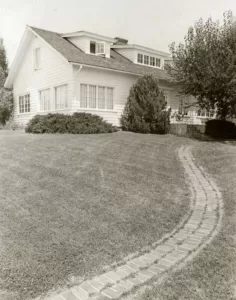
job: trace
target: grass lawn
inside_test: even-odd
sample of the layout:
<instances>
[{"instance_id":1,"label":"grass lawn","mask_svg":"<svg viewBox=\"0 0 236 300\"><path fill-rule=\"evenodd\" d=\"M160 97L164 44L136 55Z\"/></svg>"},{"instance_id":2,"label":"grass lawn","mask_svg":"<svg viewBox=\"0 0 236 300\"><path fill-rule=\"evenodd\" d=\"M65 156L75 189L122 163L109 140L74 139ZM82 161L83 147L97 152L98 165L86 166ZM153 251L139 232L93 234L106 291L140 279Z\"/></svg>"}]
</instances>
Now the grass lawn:
<instances>
[{"instance_id":1,"label":"grass lawn","mask_svg":"<svg viewBox=\"0 0 236 300\"><path fill-rule=\"evenodd\" d=\"M27 135L22 132L0 131L0 232L1 236L0 257L0 300L30 299L54 288L66 286L73 276L82 279L101 272L105 266L121 259L125 256L138 250L156 241L166 233L171 231L187 212L189 203L189 192L184 179L183 169L177 158L176 149L182 144L187 144L189 140L172 136L142 135L122 132L98 135Z\"/></svg>"},{"instance_id":2,"label":"grass lawn","mask_svg":"<svg viewBox=\"0 0 236 300\"><path fill-rule=\"evenodd\" d=\"M142 295L138 295L131 299L148 300L232 300L236 299L236 144L225 144L217 142L195 142L194 154L197 163L203 166L216 182L221 191L223 196L225 213L223 219L223 224L220 232L213 242L209 245L191 262L184 269L177 272L171 276L163 284L154 286L149 289Z\"/></svg>"}]
</instances>

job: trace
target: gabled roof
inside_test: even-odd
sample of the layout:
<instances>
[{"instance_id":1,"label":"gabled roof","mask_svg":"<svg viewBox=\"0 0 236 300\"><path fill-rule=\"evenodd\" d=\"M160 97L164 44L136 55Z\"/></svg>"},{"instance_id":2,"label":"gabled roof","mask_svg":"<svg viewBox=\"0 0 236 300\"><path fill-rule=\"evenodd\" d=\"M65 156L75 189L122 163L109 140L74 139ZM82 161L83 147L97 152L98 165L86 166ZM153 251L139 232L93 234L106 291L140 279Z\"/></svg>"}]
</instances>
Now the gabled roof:
<instances>
[{"instance_id":1,"label":"gabled roof","mask_svg":"<svg viewBox=\"0 0 236 300\"><path fill-rule=\"evenodd\" d=\"M5 83L5 87L10 88L16 73L19 67L24 51L21 51L26 48L28 43L24 41L29 41L29 37L34 33L44 40L64 58L67 62L78 64L97 67L106 69L115 70L126 73L137 75L152 75L162 80L169 81L171 80L166 71L159 69L146 66L139 65L132 62L128 59L123 56L116 51L112 49L110 51L110 58L106 58L104 57L87 54L85 53L72 43L66 38L62 34L34 27L27 26L26 30L13 63L7 79Z\"/></svg>"},{"instance_id":2,"label":"gabled roof","mask_svg":"<svg viewBox=\"0 0 236 300\"><path fill-rule=\"evenodd\" d=\"M86 31L77 31L75 32L67 33L60 35L64 38L73 37L77 37L84 36L89 37L100 40L105 41L112 42L110 43L115 43L116 41L117 40L106 36L101 35Z\"/></svg>"},{"instance_id":3,"label":"gabled roof","mask_svg":"<svg viewBox=\"0 0 236 300\"><path fill-rule=\"evenodd\" d=\"M85 53L65 38L63 38L61 34L33 27L29 27L55 49L70 62L75 63L105 68L114 70L123 71L129 73L140 75L152 74L160 79L164 79L168 80L169 76L167 75L166 71L159 69L154 68L135 64L115 51L111 49L110 58L106 58Z\"/></svg>"}]
</instances>

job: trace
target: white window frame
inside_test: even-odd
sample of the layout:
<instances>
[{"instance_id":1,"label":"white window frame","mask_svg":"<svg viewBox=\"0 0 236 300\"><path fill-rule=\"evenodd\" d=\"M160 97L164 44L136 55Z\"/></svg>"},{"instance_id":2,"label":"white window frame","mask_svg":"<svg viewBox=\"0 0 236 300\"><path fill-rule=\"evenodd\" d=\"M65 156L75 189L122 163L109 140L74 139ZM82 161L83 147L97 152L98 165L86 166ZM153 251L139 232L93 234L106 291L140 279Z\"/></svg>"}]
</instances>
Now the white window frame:
<instances>
[{"instance_id":1,"label":"white window frame","mask_svg":"<svg viewBox=\"0 0 236 300\"><path fill-rule=\"evenodd\" d=\"M31 100L30 93L26 93L26 94L19 95L18 98L18 113L21 114L27 114L31 113ZM23 104L20 104L20 100L23 100ZM23 107L23 111L21 111L21 107ZM26 100L29 100L29 104L28 101L26 104ZM29 107L29 111L28 109Z\"/></svg>"},{"instance_id":2,"label":"white window frame","mask_svg":"<svg viewBox=\"0 0 236 300\"><path fill-rule=\"evenodd\" d=\"M157 68L161 68L161 60L160 58L156 57L155 60L155 65ZM157 64L157 60L158 61L160 62L160 65Z\"/></svg>"},{"instance_id":3,"label":"white window frame","mask_svg":"<svg viewBox=\"0 0 236 300\"><path fill-rule=\"evenodd\" d=\"M42 59L41 54L42 56L41 52L42 52L40 47L37 47L33 49L33 58L34 70L39 70L41 69ZM37 56L38 54L38 58Z\"/></svg>"},{"instance_id":4,"label":"white window frame","mask_svg":"<svg viewBox=\"0 0 236 300\"><path fill-rule=\"evenodd\" d=\"M80 83L80 93L79 109L82 110L101 111L109 111L114 112L114 108L115 92L115 86L107 86L99 84L87 83ZM89 90L90 90L89 86L96 86L96 108L90 108L89 105ZM105 108L98 108L98 105L99 87L104 88L104 94L105 100L104 98ZM86 107L81 107L81 95L82 97L81 89L82 85L85 86L86 86ZM107 102L108 93L108 89L112 89L113 93L112 94L112 110L111 108L107 108L108 103Z\"/></svg>"},{"instance_id":5,"label":"white window frame","mask_svg":"<svg viewBox=\"0 0 236 300\"><path fill-rule=\"evenodd\" d=\"M139 64L152 67L161 69L162 60L161 58L154 55L149 55L144 53L138 52L137 55L137 64ZM141 58L142 56L142 60Z\"/></svg>"},{"instance_id":6,"label":"white window frame","mask_svg":"<svg viewBox=\"0 0 236 300\"><path fill-rule=\"evenodd\" d=\"M96 55L100 55L105 54L106 51L105 42L96 42L96 47L95 45L96 49L95 53L96 51ZM103 51L98 51L100 50L99 47L102 47L103 49Z\"/></svg>"},{"instance_id":7,"label":"white window frame","mask_svg":"<svg viewBox=\"0 0 236 300\"><path fill-rule=\"evenodd\" d=\"M144 55L144 65L149 65L150 63L150 56L148 55ZM147 59L147 63L145 62ZM145 61L145 59L146 59L146 60Z\"/></svg>"},{"instance_id":8,"label":"white window frame","mask_svg":"<svg viewBox=\"0 0 236 300\"><path fill-rule=\"evenodd\" d=\"M54 110L54 106L52 94L51 88L49 87L50 88L45 88L38 91L39 95L38 93L39 105L39 111L42 112L48 111L52 111ZM47 110L42 109L44 110L42 110L41 105L41 93L45 92L48 91L49 93L49 107L51 107ZM45 103L44 106L45 108Z\"/></svg>"},{"instance_id":9,"label":"white window frame","mask_svg":"<svg viewBox=\"0 0 236 300\"><path fill-rule=\"evenodd\" d=\"M144 55L142 53L138 53L137 56L137 62L141 64L143 64L144 59ZM141 58L141 61L139 61L139 58Z\"/></svg>"},{"instance_id":10,"label":"white window frame","mask_svg":"<svg viewBox=\"0 0 236 300\"><path fill-rule=\"evenodd\" d=\"M68 83L63 83L65 84L59 84L61 85L54 86L53 91L54 89L54 110L65 110L69 109L69 105L68 101L69 103L68 90L69 86ZM57 108L56 105L56 92L57 88L63 87L64 85L66 88L67 104L67 106L63 105L65 106L63 108L59 107L61 108ZM61 102L60 105L61 106Z\"/></svg>"},{"instance_id":11,"label":"white window frame","mask_svg":"<svg viewBox=\"0 0 236 300\"><path fill-rule=\"evenodd\" d=\"M213 119L215 115L215 109L209 109L211 110L203 109L199 109L197 112L197 117L200 118L208 118ZM213 116L210 115L213 113Z\"/></svg>"},{"instance_id":12,"label":"white window frame","mask_svg":"<svg viewBox=\"0 0 236 300\"><path fill-rule=\"evenodd\" d=\"M149 61L150 59L150 66L154 67L155 65L156 67L156 58L152 56L151 55ZM153 65L152 63L153 61Z\"/></svg>"}]
</instances>

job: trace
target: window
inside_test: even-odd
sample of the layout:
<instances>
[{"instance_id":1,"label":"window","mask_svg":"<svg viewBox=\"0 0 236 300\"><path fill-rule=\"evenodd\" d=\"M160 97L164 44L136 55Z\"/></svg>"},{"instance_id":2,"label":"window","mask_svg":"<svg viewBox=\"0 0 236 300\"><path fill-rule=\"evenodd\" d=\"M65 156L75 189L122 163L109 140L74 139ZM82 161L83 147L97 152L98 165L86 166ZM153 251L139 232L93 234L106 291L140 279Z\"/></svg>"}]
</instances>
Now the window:
<instances>
[{"instance_id":1,"label":"window","mask_svg":"<svg viewBox=\"0 0 236 300\"><path fill-rule=\"evenodd\" d=\"M156 58L156 66L159 67L161 66L161 60L158 58Z\"/></svg>"},{"instance_id":2,"label":"window","mask_svg":"<svg viewBox=\"0 0 236 300\"><path fill-rule=\"evenodd\" d=\"M26 113L30 112L30 94L26 94L28 95L20 96L19 99L19 113Z\"/></svg>"},{"instance_id":3,"label":"window","mask_svg":"<svg viewBox=\"0 0 236 300\"><path fill-rule=\"evenodd\" d=\"M138 54L138 63L142 63L143 65L143 54Z\"/></svg>"},{"instance_id":4,"label":"window","mask_svg":"<svg viewBox=\"0 0 236 300\"><path fill-rule=\"evenodd\" d=\"M96 43L96 54L104 54L105 52L105 43L103 42L101 43Z\"/></svg>"},{"instance_id":5,"label":"window","mask_svg":"<svg viewBox=\"0 0 236 300\"><path fill-rule=\"evenodd\" d=\"M104 54L105 52L105 44L104 42L100 42L90 41L90 53L93 54Z\"/></svg>"},{"instance_id":6,"label":"window","mask_svg":"<svg viewBox=\"0 0 236 300\"><path fill-rule=\"evenodd\" d=\"M113 88L107 88L107 109L113 110Z\"/></svg>"},{"instance_id":7,"label":"window","mask_svg":"<svg viewBox=\"0 0 236 300\"><path fill-rule=\"evenodd\" d=\"M93 85L81 84L80 89L80 108L101 109L106 109L113 110L113 99L114 89L111 87L97 86Z\"/></svg>"},{"instance_id":8,"label":"window","mask_svg":"<svg viewBox=\"0 0 236 300\"><path fill-rule=\"evenodd\" d=\"M153 56L144 55L140 53L138 53L137 56L137 61L138 63L148 65L154 67L159 67L160 69L161 65L161 59Z\"/></svg>"},{"instance_id":9,"label":"window","mask_svg":"<svg viewBox=\"0 0 236 300\"><path fill-rule=\"evenodd\" d=\"M34 51L34 69L36 70L41 68L41 49L39 48L35 48Z\"/></svg>"},{"instance_id":10,"label":"window","mask_svg":"<svg viewBox=\"0 0 236 300\"><path fill-rule=\"evenodd\" d=\"M150 64L151 66L155 66L155 57L150 57Z\"/></svg>"},{"instance_id":11,"label":"window","mask_svg":"<svg viewBox=\"0 0 236 300\"><path fill-rule=\"evenodd\" d=\"M48 110L52 109L50 101L50 89L45 89L47 90L43 90L39 92L40 104L40 111L50 111Z\"/></svg>"},{"instance_id":12,"label":"window","mask_svg":"<svg viewBox=\"0 0 236 300\"><path fill-rule=\"evenodd\" d=\"M215 110L213 109L208 110L206 109L200 109L199 111L198 109L197 115L200 117L210 118L214 118L215 112Z\"/></svg>"},{"instance_id":13,"label":"window","mask_svg":"<svg viewBox=\"0 0 236 300\"><path fill-rule=\"evenodd\" d=\"M87 85L83 84L81 84L80 91L80 107L83 108L87 108Z\"/></svg>"},{"instance_id":14,"label":"window","mask_svg":"<svg viewBox=\"0 0 236 300\"><path fill-rule=\"evenodd\" d=\"M103 87L99 86L98 89L98 108L101 109L105 109L105 87Z\"/></svg>"},{"instance_id":15,"label":"window","mask_svg":"<svg viewBox=\"0 0 236 300\"><path fill-rule=\"evenodd\" d=\"M90 41L90 53L95 54L96 52L96 42Z\"/></svg>"},{"instance_id":16,"label":"window","mask_svg":"<svg viewBox=\"0 0 236 300\"><path fill-rule=\"evenodd\" d=\"M62 86L55 87L55 109L63 109L68 107L68 85L60 85Z\"/></svg>"},{"instance_id":17,"label":"window","mask_svg":"<svg viewBox=\"0 0 236 300\"><path fill-rule=\"evenodd\" d=\"M144 64L149 65L149 56L145 55L144 56Z\"/></svg>"},{"instance_id":18,"label":"window","mask_svg":"<svg viewBox=\"0 0 236 300\"><path fill-rule=\"evenodd\" d=\"M89 92L88 107L91 108L96 108L96 86L91 85L87 86L89 87Z\"/></svg>"}]
</instances>

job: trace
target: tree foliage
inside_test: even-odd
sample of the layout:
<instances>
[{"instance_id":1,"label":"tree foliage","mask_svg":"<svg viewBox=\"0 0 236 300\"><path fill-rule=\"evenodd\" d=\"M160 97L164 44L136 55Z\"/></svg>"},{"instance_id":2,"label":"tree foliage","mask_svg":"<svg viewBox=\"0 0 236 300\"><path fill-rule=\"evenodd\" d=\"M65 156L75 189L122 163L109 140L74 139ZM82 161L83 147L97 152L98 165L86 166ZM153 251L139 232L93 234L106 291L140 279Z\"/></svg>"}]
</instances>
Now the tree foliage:
<instances>
[{"instance_id":1,"label":"tree foliage","mask_svg":"<svg viewBox=\"0 0 236 300\"><path fill-rule=\"evenodd\" d=\"M10 118L12 114L13 110L13 95L11 91L4 88L4 84L8 73L8 66L5 48L3 44L3 40L1 38L0 40L0 124L1 124L5 125L6 123Z\"/></svg>"},{"instance_id":2,"label":"tree foliage","mask_svg":"<svg viewBox=\"0 0 236 300\"><path fill-rule=\"evenodd\" d=\"M223 25L218 21L214 21L210 17L205 23L202 18L196 22L194 26L189 28L184 42L177 45L173 42L170 46L173 60L172 64L167 67L168 72L175 80L181 84L183 94L195 96L200 107L208 109L217 108L218 115L222 120L229 116L236 116L236 19L230 11L224 14Z\"/></svg>"},{"instance_id":3,"label":"tree foliage","mask_svg":"<svg viewBox=\"0 0 236 300\"><path fill-rule=\"evenodd\" d=\"M8 73L8 64L7 60L6 51L3 43L3 39L0 39L0 68L1 68L5 78L7 77Z\"/></svg>"},{"instance_id":4,"label":"tree foliage","mask_svg":"<svg viewBox=\"0 0 236 300\"><path fill-rule=\"evenodd\" d=\"M158 80L152 76L144 76L139 78L135 85L131 88L125 108L120 120L121 126L123 130L144 133L159 133L163 134L169 132L169 125L170 111L166 109L166 104L165 99L163 94L160 90L158 86Z\"/></svg>"}]
</instances>

